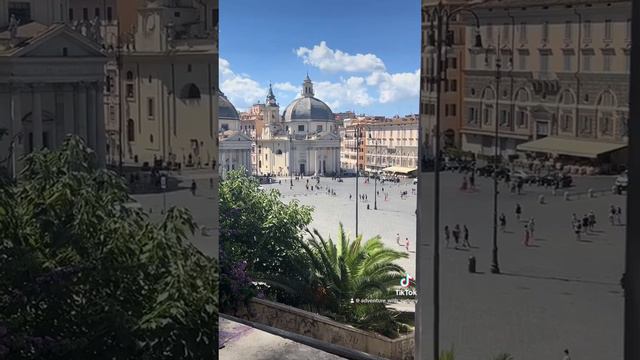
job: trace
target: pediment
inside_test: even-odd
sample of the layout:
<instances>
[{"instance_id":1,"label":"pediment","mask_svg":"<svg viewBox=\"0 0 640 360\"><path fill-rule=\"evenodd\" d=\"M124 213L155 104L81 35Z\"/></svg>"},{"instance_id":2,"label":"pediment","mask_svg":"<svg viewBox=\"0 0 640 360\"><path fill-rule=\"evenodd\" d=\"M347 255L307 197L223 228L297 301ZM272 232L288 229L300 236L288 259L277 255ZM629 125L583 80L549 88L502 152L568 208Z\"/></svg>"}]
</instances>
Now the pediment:
<instances>
[{"instance_id":1,"label":"pediment","mask_svg":"<svg viewBox=\"0 0 640 360\"><path fill-rule=\"evenodd\" d=\"M63 25L56 25L53 28L34 38L29 40L22 48L14 53L13 56L26 58L53 57L85 58L90 57L106 57L99 45L78 33ZM63 50L66 49L66 56Z\"/></svg>"},{"instance_id":2,"label":"pediment","mask_svg":"<svg viewBox=\"0 0 640 360\"><path fill-rule=\"evenodd\" d=\"M221 137L220 141L223 142L229 142L234 141L232 142L241 141L246 141L251 142L252 140L250 137L244 134L239 132L235 132L229 133L230 132L225 132Z\"/></svg>"}]
</instances>

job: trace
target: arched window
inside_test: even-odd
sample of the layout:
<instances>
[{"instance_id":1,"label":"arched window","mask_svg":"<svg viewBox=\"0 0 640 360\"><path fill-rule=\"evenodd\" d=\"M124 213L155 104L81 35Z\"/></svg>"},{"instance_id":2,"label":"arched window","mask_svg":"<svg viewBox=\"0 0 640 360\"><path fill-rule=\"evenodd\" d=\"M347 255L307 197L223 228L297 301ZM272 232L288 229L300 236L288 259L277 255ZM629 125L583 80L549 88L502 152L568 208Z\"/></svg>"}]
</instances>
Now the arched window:
<instances>
[{"instance_id":1,"label":"arched window","mask_svg":"<svg viewBox=\"0 0 640 360\"><path fill-rule=\"evenodd\" d=\"M493 89L487 88L483 91L482 98L482 119L483 125L491 125L492 121L494 117L494 107L493 100L495 99L495 95Z\"/></svg>"},{"instance_id":2,"label":"arched window","mask_svg":"<svg viewBox=\"0 0 640 360\"><path fill-rule=\"evenodd\" d=\"M135 127L134 122L132 119L128 119L127 122L127 141L130 142L134 142L135 140Z\"/></svg>"},{"instance_id":3,"label":"arched window","mask_svg":"<svg viewBox=\"0 0 640 360\"><path fill-rule=\"evenodd\" d=\"M126 74L126 79L127 81L131 81L135 80L133 78L133 73L132 71L128 71Z\"/></svg>"},{"instance_id":4,"label":"arched window","mask_svg":"<svg viewBox=\"0 0 640 360\"><path fill-rule=\"evenodd\" d=\"M183 99L199 99L201 98L201 94L199 89L195 84L191 83L184 86L181 91L180 96Z\"/></svg>"},{"instance_id":5,"label":"arched window","mask_svg":"<svg viewBox=\"0 0 640 360\"><path fill-rule=\"evenodd\" d=\"M572 132L573 130L574 117L575 105L576 101L574 96L572 92L566 89L558 98L558 106L557 115L556 115L559 120L559 127L561 132Z\"/></svg>"},{"instance_id":6,"label":"arched window","mask_svg":"<svg viewBox=\"0 0 640 360\"><path fill-rule=\"evenodd\" d=\"M528 111L529 93L523 88L522 88L515 92L515 98L516 106L515 110L516 114L516 126L519 128L528 128Z\"/></svg>"},{"instance_id":7,"label":"arched window","mask_svg":"<svg viewBox=\"0 0 640 360\"><path fill-rule=\"evenodd\" d=\"M616 105L616 100L614 95L611 91L607 90L600 95L597 102L597 122L600 135L609 136L613 136L614 120L614 113Z\"/></svg>"}]
</instances>

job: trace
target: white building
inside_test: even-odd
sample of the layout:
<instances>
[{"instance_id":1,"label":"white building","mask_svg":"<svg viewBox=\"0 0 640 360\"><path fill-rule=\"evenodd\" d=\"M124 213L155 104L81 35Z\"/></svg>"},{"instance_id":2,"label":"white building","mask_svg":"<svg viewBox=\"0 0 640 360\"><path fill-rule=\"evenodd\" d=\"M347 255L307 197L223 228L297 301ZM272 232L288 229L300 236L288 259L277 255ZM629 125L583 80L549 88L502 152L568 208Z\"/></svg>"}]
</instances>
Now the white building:
<instances>
[{"instance_id":1,"label":"white building","mask_svg":"<svg viewBox=\"0 0 640 360\"><path fill-rule=\"evenodd\" d=\"M296 174L310 175L314 174L327 175L339 173L340 163L340 140L337 127L333 113L325 103L314 97L312 81L307 77L303 82L302 96L288 105L281 118L275 97L270 89L265 106L264 115L265 124L261 136L258 140L258 169L261 174L273 174L281 176Z\"/></svg>"},{"instance_id":2,"label":"white building","mask_svg":"<svg viewBox=\"0 0 640 360\"><path fill-rule=\"evenodd\" d=\"M213 167L217 156L217 138L218 134L217 115L218 108L217 99L218 66L217 47L217 10L214 3L192 0L147 0L144 7L138 10L138 21L133 43L125 44L121 58L122 64L121 74L123 94L122 114L125 122L124 162L138 164L159 160L180 164L182 168L201 167Z\"/></svg>"},{"instance_id":3,"label":"white building","mask_svg":"<svg viewBox=\"0 0 640 360\"><path fill-rule=\"evenodd\" d=\"M241 130L241 123L239 114L231 102L225 96L222 92L218 91L219 144L220 162L218 167L220 175L224 177L228 171L244 169L247 174L252 174L251 155L253 140L244 130Z\"/></svg>"},{"instance_id":4,"label":"white building","mask_svg":"<svg viewBox=\"0 0 640 360\"><path fill-rule=\"evenodd\" d=\"M365 171L379 171L387 168L394 167L397 172L408 173L417 169L417 158L419 135L418 122L416 118L397 118L390 121L378 122L367 125L367 133L364 139L366 143L366 156Z\"/></svg>"},{"instance_id":5,"label":"white building","mask_svg":"<svg viewBox=\"0 0 640 360\"><path fill-rule=\"evenodd\" d=\"M95 149L99 166L104 166L106 146L103 95L104 70L107 59L103 50L97 42L100 27L82 27L82 34L68 26L68 0L50 0L45 8L40 0L23 1L19 2L0 0L0 28L6 29L0 33L0 112L5 115L0 118L0 128L8 129L9 135L0 140L0 158L9 160L0 166L19 171L21 167L20 157L31 152L44 148L55 149L62 143L66 134L76 134L84 138L90 147ZM15 150L11 152L12 144Z\"/></svg>"}]
</instances>

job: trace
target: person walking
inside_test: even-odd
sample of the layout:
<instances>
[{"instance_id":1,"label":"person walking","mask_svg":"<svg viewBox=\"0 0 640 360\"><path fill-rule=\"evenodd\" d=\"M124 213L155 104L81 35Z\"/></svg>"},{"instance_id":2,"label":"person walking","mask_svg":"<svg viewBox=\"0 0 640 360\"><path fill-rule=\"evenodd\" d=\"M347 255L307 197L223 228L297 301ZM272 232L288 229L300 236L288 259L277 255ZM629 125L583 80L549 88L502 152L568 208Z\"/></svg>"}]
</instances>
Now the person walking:
<instances>
[{"instance_id":1,"label":"person walking","mask_svg":"<svg viewBox=\"0 0 640 360\"><path fill-rule=\"evenodd\" d=\"M589 221L589 229L590 231L594 231L595 226L596 222L596 218L595 214L592 209L592 211L590 211L588 215Z\"/></svg>"},{"instance_id":2,"label":"person walking","mask_svg":"<svg viewBox=\"0 0 640 360\"><path fill-rule=\"evenodd\" d=\"M471 189L475 189L475 177L473 173L474 172L472 172L469 178L469 181Z\"/></svg>"},{"instance_id":3,"label":"person walking","mask_svg":"<svg viewBox=\"0 0 640 360\"><path fill-rule=\"evenodd\" d=\"M589 229L589 218L587 214L585 214L582 219L582 228L584 233L587 233Z\"/></svg>"},{"instance_id":4,"label":"person walking","mask_svg":"<svg viewBox=\"0 0 640 360\"><path fill-rule=\"evenodd\" d=\"M466 225L463 225L463 246L466 246L467 248L471 248L471 245L469 241L469 231Z\"/></svg>"},{"instance_id":5,"label":"person walking","mask_svg":"<svg viewBox=\"0 0 640 360\"><path fill-rule=\"evenodd\" d=\"M615 207L613 206L615 205L610 205L609 217L610 225L612 225L612 226L616 224L615 219L616 221L616 216L617 212Z\"/></svg>"},{"instance_id":6,"label":"person walking","mask_svg":"<svg viewBox=\"0 0 640 360\"><path fill-rule=\"evenodd\" d=\"M581 226L581 222L579 221L574 221L573 224L573 229L576 236L576 240L579 241L581 240L581 233L582 231Z\"/></svg>"},{"instance_id":7,"label":"person walking","mask_svg":"<svg viewBox=\"0 0 640 360\"><path fill-rule=\"evenodd\" d=\"M528 224L525 224L524 227L524 242L523 240L524 245L528 247L529 246L530 234L528 227Z\"/></svg>"},{"instance_id":8,"label":"person walking","mask_svg":"<svg viewBox=\"0 0 640 360\"><path fill-rule=\"evenodd\" d=\"M499 218L500 228L502 232L505 232L506 228L506 216L502 212Z\"/></svg>"},{"instance_id":9,"label":"person walking","mask_svg":"<svg viewBox=\"0 0 640 360\"><path fill-rule=\"evenodd\" d=\"M410 242L407 236L405 239L405 248L407 252L409 252Z\"/></svg>"},{"instance_id":10,"label":"person walking","mask_svg":"<svg viewBox=\"0 0 640 360\"><path fill-rule=\"evenodd\" d=\"M191 188L192 195L195 196L196 194L196 190L197 186L195 181L196 180L192 179Z\"/></svg>"},{"instance_id":11,"label":"person walking","mask_svg":"<svg viewBox=\"0 0 640 360\"><path fill-rule=\"evenodd\" d=\"M401 246L400 241L400 236L398 232L396 238L397 245Z\"/></svg>"},{"instance_id":12,"label":"person walking","mask_svg":"<svg viewBox=\"0 0 640 360\"><path fill-rule=\"evenodd\" d=\"M460 238L460 229L459 224L456 224L453 230L453 236L455 244L455 248L458 249L458 246Z\"/></svg>"},{"instance_id":13,"label":"person walking","mask_svg":"<svg viewBox=\"0 0 640 360\"><path fill-rule=\"evenodd\" d=\"M520 204L518 203L517 202L515 212L517 220L520 221L521 216L522 212L522 209Z\"/></svg>"},{"instance_id":14,"label":"person walking","mask_svg":"<svg viewBox=\"0 0 640 360\"><path fill-rule=\"evenodd\" d=\"M530 230L531 239L534 239L535 221L533 217L531 217L528 224L529 232Z\"/></svg>"},{"instance_id":15,"label":"person walking","mask_svg":"<svg viewBox=\"0 0 640 360\"><path fill-rule=\"evenodd\" d=\"M450 236L451 236L449 227L447 226L449 225L445 225L444 230L445 240L446 248L449 248L450 246Z\"/></svg>"},{"instance_id":16,"label":"person walking","mask_svg":"<svg viewBox=\"0 0 640 360\"><path fill-rule=\"evenodd\" d=\"M622 211L621 207L617 207L616 212L616 219L617 225L622 225Z\"/></svg>"}]
</instances>

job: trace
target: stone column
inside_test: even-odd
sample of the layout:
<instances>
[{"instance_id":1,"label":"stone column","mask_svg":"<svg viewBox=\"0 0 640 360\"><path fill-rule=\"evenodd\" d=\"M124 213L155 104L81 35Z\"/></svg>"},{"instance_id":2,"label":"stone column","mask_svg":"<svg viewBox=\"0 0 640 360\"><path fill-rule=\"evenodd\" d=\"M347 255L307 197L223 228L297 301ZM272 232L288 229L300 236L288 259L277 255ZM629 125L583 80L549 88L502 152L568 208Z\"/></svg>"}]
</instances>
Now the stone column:
<instances>
[{"instance_id":1,"label":"stone column","mask_svg":"<svg viewBox=\"0 0 640 360\"><path fill-rule=\"evenodd\" d=\"M33 152L38 151L42 149L43 145L43 132L42 109L42 105L41 88L37 85L32 86L32 104L33 108L32 113L32 126Z\"/></svg>"},{"instance_id":2,"label":"stone column","mask_svg":"<svg viewBox=\"0 0 640 360\"><path fill-rule=\"evenodd\" d=\"M63 99L64 103L63 107L64 119L64 131L65 137L70 134L75 134L75 130L74 105L74 89L73 85L67 84L64 89Z\"/></svg>"},{"instance_id":3,"label":"stone column","mask_svg":"<svg viewBox=\"0 0 640 360\"><path fill-rule=\"evenodd\" d=\"M92 149L96 150L97 114L100 110L96 108L97 103L96 94L96 90L95 85L92 83L88 85L87 112L87 140L88 144Z\"/></svg>"},{"instance_id":4,"label":"stone column","mask_svg":"<svg viewBox=\"0 0 640 360\"><path fill-rule=\"evenodd\" d=\"M77 133L86 143L87 139L87 98L86 85L83 83L78 83L76 90L76 107L75 116L77 127Z\"/></svg>"},{"instance_id":5,"label":"stone column","mask_svg":"<svg viewBox=\"0 0 640 360\"><path fill-rule=\"evenodd\" d=\"M103 85L101 81L96 84L97 89L96 106L96 129L95 133L96 141L95 145L98 167L105 167L106 163L106 128L105 119L104 96L102 91L100 91Z\"/></svg>"}]
</instances>

